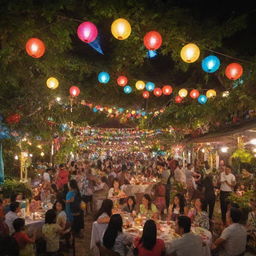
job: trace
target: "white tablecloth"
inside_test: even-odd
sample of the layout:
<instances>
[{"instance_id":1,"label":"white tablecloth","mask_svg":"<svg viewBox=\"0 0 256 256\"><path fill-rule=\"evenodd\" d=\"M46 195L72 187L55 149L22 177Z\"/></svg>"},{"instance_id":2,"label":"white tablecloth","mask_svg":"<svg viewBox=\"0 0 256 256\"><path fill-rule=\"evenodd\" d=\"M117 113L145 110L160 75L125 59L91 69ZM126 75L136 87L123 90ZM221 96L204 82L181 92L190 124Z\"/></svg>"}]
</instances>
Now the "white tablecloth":
<instances>
[{"instance_id":1,"label":"white tablecloth","mask_svg":"<svg viewBox=\"0 0 256 256\"><path fill-rule=\"evenodd\" d=\"M37 239L42 237L42 227L44 223L44 220L35 220L25 219L25 226L28 234L31 235L35 232L36 236L36 240Z\"/></svg>"},{"instance_id":2,"label":"white tablecloth","mask_svg":"<svg viewBox=\"0 0 256 256\"><path fill-rule=\"evenodd\" d=\"M142 194L148 193L150 194L152 190L152 189L155 184L147 184L143 185L123 185L122 188L126 195L130 196L134 196L137 193L144 193Z\"/></svg>"}]
</instances>

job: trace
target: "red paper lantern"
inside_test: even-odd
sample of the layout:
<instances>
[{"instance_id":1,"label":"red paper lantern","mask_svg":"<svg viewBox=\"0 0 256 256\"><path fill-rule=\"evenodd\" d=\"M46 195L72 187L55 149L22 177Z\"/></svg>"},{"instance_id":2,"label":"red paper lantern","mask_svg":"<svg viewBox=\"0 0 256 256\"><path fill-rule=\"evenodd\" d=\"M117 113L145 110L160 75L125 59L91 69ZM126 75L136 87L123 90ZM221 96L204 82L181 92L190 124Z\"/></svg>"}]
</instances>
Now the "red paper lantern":
<instances>
[{"instance_id":1,"label":"red paper lantern","mask_svg":"<svg viewBox=\"0 0 256 256\"><path fill-rule=\"evenodd\" d=\"M119 76L117 79L117 83L118 85L123 87L127 84L128 80L126 76Z\"/></svg>"},{"instance_id":2,"label":"red paper lantern","mask_svg":"<svg viewBox=\"0 0 256 256\"><path fill-rule=\"evenodd\" d=\"M153 92L156 97L160 97L162 94L162 92L161 88L155 88Z\"/></svg>"},{"instance_id":3,"label":"red paper lantern","mask_svg":"<svg viewBox=\"0 0 256 256\"><path fill-rule=\"evenodd\" d=\"M162 89L164 95L170 95L171 94L173 90L171 86L169 85L165 85Z\"/></svg>"},{"instance_id":4,"label":"red paper lantern","mask_svg":"<svg viewBox=\"0 0 256 256\"><path fill-rule=\"evenodd\" d=\"M228 79L232 80L236 80L240 78L242 76L243 72L243 67L238 63L232 63L228 65L225 70L225 75L226 75Z\"/></svg>"},{"instance_id":5,"label":"red paper lantern","mask_svg":"<svg viewBox=\"0 0 256 256\"><path fill-rule=\"evenodd\" d=\"M12 124L19 123L21 118L20 114L16 114L18 113L14 114L13 114L9 116L6 118L6 122L9 124Z\"/></svg>"},{"instance_id":6,"label":"red paper lantern","mask_svg":"<svg viewBox=\"0 0 256 256\"><path fill-rule=\"evenodd\" d=\"M26 52L31 56L34 58L39 58L43 56L45 52L45 47L44 42L37 38L31 38L27 41L26 46Z\"/></svg>"},{"instance_id":7,"label":"red paper lantern","mask_svg":"<svg viewBox=\"0 0 256 256\"><path fill-rule=\"evenodd\" d=\"M78 87L74 86L70 87L70 88L69 92L71 96L75 97L79 95L80 93L80 89Z\"/></svg>"},{"instance_id":8,"label":"red paper lantern","mask_svg":"<svg viewBox=\"0 0 256 256\"><path fill-rule=\"evenodd\" d=\"M147 99L147 97L148 99L150 95L148 91L144 91L143 94L143 98Z\"/></svg>"},{"instance_id":9,"label":"red paper lantern","mask_svg":"<svg viewBox=\"0 0 256 256\"><path fill-rule=\"evenodd\" d=\"M183 99L182 97L178 96L175 97L175 102L177 103L181 103Z\"/></svg>"},{"instance_id":10,"label":"red paper lantern","mask_svg":"<svg viewBox=\"0 0 256 256\"><path fill-rule=\"evenodd\" d=\"M191 89L190 96L190 97L194 99L198 98L200 94L198 90L194 89L192 91Z\"/></svg>"},{"instance_id":11,"label":"red paper lantern","mask_svg":"<svg viewBox=\"0 0 256 256\"><path fill-rule=\"evenodd\" d=\"M144 43L145 47L149 50L156 50L161 47L162 41L162 37L160 33L156 31L151 31L147 33L144 37Z\"/></svg>"}]
</instances>

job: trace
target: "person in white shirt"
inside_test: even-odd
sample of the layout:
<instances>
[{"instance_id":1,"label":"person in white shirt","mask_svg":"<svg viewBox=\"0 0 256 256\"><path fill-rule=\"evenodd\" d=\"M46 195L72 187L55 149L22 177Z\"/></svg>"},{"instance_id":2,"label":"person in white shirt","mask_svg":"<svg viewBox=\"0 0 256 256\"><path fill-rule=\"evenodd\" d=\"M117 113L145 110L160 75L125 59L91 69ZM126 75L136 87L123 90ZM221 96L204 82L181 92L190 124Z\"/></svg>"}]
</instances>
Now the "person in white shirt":
<instances>
[{"instance_id":1,"label":"person in white shirt","mask_svg":"<svg viewBox=\"0 0 256 256\"><path fill-rule=\"evenodd\" d=\"M180 183L186 187L186 176L183 168L181 167L183 166L178 165L175 170L174 173L174 177L175 181L179 182Z\"/></svg>"},{"instance_id":2,"label":"person in white shirt","mask_svg":"<svg viewBox=\"0 0 256 256\"><path fill-rule=\"evenodd\" d=\"M179 216L176 222L176 233L180 234L182 237L178 239L172 241L172 242L166 249L166 254L172 256L198 256L203 255L203 244L202 239L198 236L190 232L191 226L191 221L189 217L185 216Z\"/></svg>"},{"instance_id":3,"label":"person in white shirt","mask_svg":"<svg viewBox=\"0 0 256 256\"><path fill-rule=\"evenodd\" d=\"M49 169L46 169L44 173L43 174L43 181L46 182L50 183L51 179L50 178Z\"/></svg>"},{"instance_id":4,"label":"person in white shirt","mask_svg":"<svg viewBox=\"0 0 256 256\"><path fill-rule=\"evenodd\" d=\"M15 231L13 225L14 220L18 218L19 218L17 214L20 210L20 204L18 202L14 202L10 204L10 210L5 216L5 222L8 226L9 230L9 235L12 235Z\"/></svg>"},{"instance_id":5,"label":"person in white shirt","mask_svg":"<svg viewBox=\"0 0 256 256\"><path fill-rule=\"evenodd\" d=\"M229 217L231 225L224 229L220 237L213 244L212 249L218 250L216 249L220 248L219 255L220 256L242 256L246 249L247 235L246 229L243 225L239 224L240 220L241 220L242 214L241 210L237 208L231 208L230 210Z\"/></svg>"},{"instance_id":6,"label":"person in white shirt","mask_svg":"<svg viewBox=\"0 0 256 256\"><path fill-rule=\"evenodd\" d=\"M220 177L221 186L220 187L220 203L221 207L222 219L223 223L226 224L226 216L228 201L227 199L230 195L231 194L236 183L236 181L235 177L231 172L231 168L230 166L226 166L224 172L221 172Z\"/></svg>"}]
</instances>

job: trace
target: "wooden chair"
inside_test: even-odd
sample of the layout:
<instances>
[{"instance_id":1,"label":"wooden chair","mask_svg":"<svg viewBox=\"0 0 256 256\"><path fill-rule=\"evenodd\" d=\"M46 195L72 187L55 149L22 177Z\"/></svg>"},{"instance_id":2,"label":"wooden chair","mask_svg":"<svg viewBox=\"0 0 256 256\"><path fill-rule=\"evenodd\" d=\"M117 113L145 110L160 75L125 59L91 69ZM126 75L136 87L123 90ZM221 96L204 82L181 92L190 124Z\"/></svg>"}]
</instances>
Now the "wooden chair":
<instances>
[{"instance_id":1,"label":"wooden chair","mask_svg":"<svg viewBox=\"0 0 256 256\"><path fill-rule=\"evenodd\" d=\"M97 243L96 244L99 250L100 254L100 256L120 256L120 254L104 247L105 246L101 246L101 245L99 242Z\"/></svg>"}]
</instances>

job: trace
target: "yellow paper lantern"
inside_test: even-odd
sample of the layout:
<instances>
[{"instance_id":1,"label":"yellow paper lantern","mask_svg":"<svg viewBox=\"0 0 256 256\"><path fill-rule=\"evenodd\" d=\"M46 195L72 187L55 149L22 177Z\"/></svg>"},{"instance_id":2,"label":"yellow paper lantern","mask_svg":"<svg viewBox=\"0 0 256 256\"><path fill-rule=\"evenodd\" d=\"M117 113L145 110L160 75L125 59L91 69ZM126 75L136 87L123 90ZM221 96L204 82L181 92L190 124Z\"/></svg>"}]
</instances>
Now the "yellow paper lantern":
<instances>
[{"instance_id":1,"label":"yellow paper lantern","mask_svg":"<svg viewBox=\"0 0 256 256\"><path fill-rule=\"evenodd\" d=\"M110 107L108 110L108 114L109 112L111 114L113 111Z\"/></svg>"},{"instance_id":2,"label":"yellow paper lantern","mask_svg":"<svg viewBox=\"0 0 256 256\"><path fill-rule=\"evenodd\" d=\"M129 23L126 19L120 18L114 21L111 26L111 32L116 39L120 40L124 40L128 38L130 36L131 32L131 27Z\"/></svg>"},{"instance_id":3,"label":"yellow paper lantern","mask_svg":"<svg viewBox=\"0 0 256 256\"><path fill-rule=\"evenodd\" d=\"M207 98L211 98L216 96L216 91L212 89L211 89L207 91L206 94Z\"/></svg>"},{"instance_id":4,"label":"yellow paper lantern","mask_svg":"<svg viewBox=\"0 0 256 256\"><path fill-rule=\"evenodd\" d=\"M136 82L135 86L137 90L143 90L145 87L145 83L142 81L140 80Z\"/></svg>"},{"instance_id":5,"label":"yellow paper lantern","mask_svg":"<svg viewBox=\"0 0 256 256\"><path fill-rule=\"evenodd\" d=\"M180 97L184 98L188 95L188 91L185 89L180 89L178 93Z\"/></svg>"},{"instance_id":6,"label":"yellow paper lantern","mask_svg":"<svg viewBox=\"0 0 256 256\"><path fill-rule=\"evenodd\" d=\"M133 115L137 114L136 113L136 111L134 110L130 113Z\"/></svg>"},{"instance_id":7,"label":"yellow paper lantern","mask_svg":"<svg viewBox=\"0 0 256 256\"><path fill-rule=\"evenodd\" d=\"M52 89L56 89L59 85L59 81L55 78L53 77L51 77L47 79L46 83L48 88Z\"/></svg>"},{"instance_id":8,"label":"yellow paper lantern","mask_svg":"<svg viewBox=\"0 0 256 256\"><path fill-rule=\"evenodd\" d=\"M183 61L188 63L192 63L196 61L199 57L200 55L200 51L199 47L196 44L190 43L186 45L181 49L181 53L180 54Z\"/></svg>"}]
</instances>

